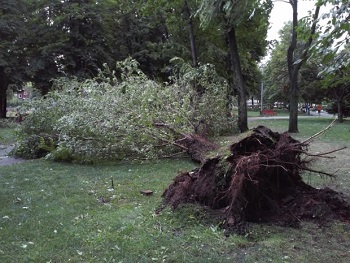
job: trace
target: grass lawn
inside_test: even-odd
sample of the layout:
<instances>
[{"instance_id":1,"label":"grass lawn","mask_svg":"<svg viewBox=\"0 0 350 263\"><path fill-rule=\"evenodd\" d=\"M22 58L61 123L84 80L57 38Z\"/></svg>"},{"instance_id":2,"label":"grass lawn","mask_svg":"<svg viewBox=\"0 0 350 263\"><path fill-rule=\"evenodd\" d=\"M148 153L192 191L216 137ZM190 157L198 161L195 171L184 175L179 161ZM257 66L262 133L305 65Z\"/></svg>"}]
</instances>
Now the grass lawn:
<instances>
[{"instance_id":1,"label":"grass lawn","mask_svg":"<svg viewBox=\"0 0 350 263\"><path fill-rule=\"evenodd\" d=\"M1 129L0 132L0 144L8 144L13 142L14 136L14 130L11 128L0 128Z\"/></svg>"},{"instance_id":2,"label":"grass lawn","mask_svg":"<svg viewBox=\"0 0 350 263\"><path fill-rule=\"evenodd\" d=\"M346 119L343 123L335 123L333 127L329 129L319 136L310 142L309 151L315 153L327 152L345 147L347 148L338 152L333 153L334 159L329 159L323 158L316 161L313 165L316 170L322 170L337 174L336 178L331 180L314 174L310 175L305 173L305 179L311 184L318 187L324 187L328 186L338 191L344 192L350 196L350 120ZM291 134L296 139L303 141L309 138L318 132L326 128L334 119L329 118L310 117L306 118L299 118L298 123L299 133ZM261 125L273 128L274 131L285 132L288 130L288 119L261 119L249 122L249 129Z\"/></svg>"},{"instance_id":3,"label":"grass lawn","mask_svg":"<svg viewBox=\"0 0 350 263\"><path fill-rule=\"evenodd\" d=\"M300 139L305 139L326 128L333 120L332 118L321 118L317 116L311 116L306 118L299 118L298 123L299 133L292 134L293 137ZM332 128L326 131L323 135L318 138L319 141L324 141L338 143L344 142L350 144L350 119L346 119L343 123L340 124L336 122ZM263 118L248 122L249 128L255 127L259 125L264 125L271 128L275 131L284 132L288 130L288 119L276 119Z\"/></svg>"},{"instance_id":4,"label":"grass lawn","mask_svg":"<svg viewBox=\"0 0 350 263\"><path fill-rule=\"evenodd\" d=\"M10 144L15 142L15 131L14 127L16 127L16 124L10 123L11 122L6 122L3 126L1 124L3 123L0 123L0 146L2 144Z\"/></svg>"},{"instance_id":5,"label":"grass lawn","mask_svg":"<svg viewBox=\"0 0 350 263\"><path fill-rule=\"evenodd\" d=\"M115 165L88 166L54 163L41 160L36 160L14 165L0 167L0 262L201 262L350 262L350 224L336 222L323 227L305 221L300 229L287 228L265 225L252 224L250 233L246 236L233 235L225 237L222 230L199 207L187 206L174 212L167 209L156 216L155 212L161 201L161 194L179 171L192 169L196 166L187 160L179 159ZM327 186L350 194L350 170L349 157L349 148L341 152L333 153L338 158L322 160L314 164L319 168L333 171L338 170L336 179L328 180L316 175L305 175L306 180L316 186ZM342 124L338 124L314 141L310 146L310 151L321 152L349 145L350 139L350 120ZM328 125L331 119L310 118L299 122L300 133L295 136L300 139L307 138ZM279 131L285 131L288 120L265 120L249 122L250 127L262 124ZM139 193L144 189L150 189L155 193L151 196L144 196ZM114 185L112 190L112 178Z\"/></svg>"}]
</instances>

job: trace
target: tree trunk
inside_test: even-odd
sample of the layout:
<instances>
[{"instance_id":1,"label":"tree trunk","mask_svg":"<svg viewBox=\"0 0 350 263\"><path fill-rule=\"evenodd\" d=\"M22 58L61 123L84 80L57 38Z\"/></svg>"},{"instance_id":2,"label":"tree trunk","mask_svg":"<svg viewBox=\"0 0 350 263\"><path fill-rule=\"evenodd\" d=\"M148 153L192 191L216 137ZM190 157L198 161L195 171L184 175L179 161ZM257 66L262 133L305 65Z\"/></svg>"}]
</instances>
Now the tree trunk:
<instances>
[{"instance_id":1,"label":"tree trunk","mask_svg":"<svg viewBox=\"0 0 350 263\"><path fill-rule=\"evenodd\" d=\"M288 132L297 133L298 131L298 110L297 112L298 106L299 93L298 80L298 72L296 66L294 62L294 52L296 48L297 44L297 35L298 19L298 15L297 11L298 1L297 0L293 1L290 1L293 11L293 16L292 37L290 45L287 52L287 62L289 77L289 115L290 113L289 120L289 125Z\"/></svg>"},{"instance_id":2,"label":"tree trunk","mask_svg":"<svg viewBox=\"0 0 350 263\"><path fill-rule=\"evenodd\" d=\"M7 77L0 73L0 118L6 118L7 101L7 97L6 90L7 92L8 82Z\"/></svg>"},{"instance_id":3,"label":"tree trunk","mask_svg":"<svg viewBox=\"0 0 350 263\"><path fill-rule=\"evenodd\" d=\"M234 85L238 92L238 127L240 132L244 132L248 130L247 111L247 106L246 102L247 98L247 93L245 84L243 78L240 61L238 50L236 35L235 29L231 28L227 33L229 48L231 57L231 61L234 78Z\"/></svg>"},{"instance_id":4,"label":"tree trunk","mask_svg":"<svg viewBox=\"0 0 350 263\"><path fill-rule=\"evenodd\" d=\"M298 109L299 93L299 89L297 80L296 80L292 82L290 86L290 95L289 114L290 114L289 119L289 127L288 132L295 133L299 132L298 131ZM295 85L294 87L292 86Z\"/></svg>"},{"instance_id":5,"label":"tree trunk","mask_svg":"<svg viewBox=\"0 0 350 263\"><path fill-rule=\"evenodd\" d=\"M233 106L233 99L235 96L235 91L234 93L235 88L234 84L231 78L228 83L228 85L226 91L226 115L229 119L237 117L234 112Z\"/></svg>"},{"instance_id":6,"label":"tree trunk","mask_svg":"<svg viewBox=\"0 0 350 263\"><path fill-rule=\"evenodd\" d=\"M316 6L315 12L313 17L313 21L310 32L310 35L302 53L298 60L295 57L295 51L297 44L298 15L298 0L289 0L290 4L292 5L293 13L293 18L292 37L290 45L287 52L287 62L289 77L289 94L290 98L289 105L290 110L289 125L288 132L294 133L298 133L298 114L299 90L298 79L299 71L303 63L306 59L308 54L308 50L311 45L313 40L313 36L316 30L317 21L320 9L320 6Z\"/></svg>"},{"instance_id":7,"label":"tree trunk","mask_svg":"<svg viewBox=\"0 0 350 263\"><path fill-rule=\"evenodd\" d=\"M198 63L197 58L197 51L195 43L195 38L194 33L193 24L189 7L187 1L185 1L184 5L184 9L186 16L188 20L189 35L190 41L191 50L192 64L193 67L197 67Z\"/></svg>"},{"instance_id":8,"label":"tree trunk","mask_svg":"<svg viewBox=\"0 0 350 263\"><path fill-rule=\"evenodd\" d=\"M344 121L342 109L342 102L343 101L339 100L337 102L338 115L338 119L339 123L343 123Z\"/></svg>"}]
</instances>

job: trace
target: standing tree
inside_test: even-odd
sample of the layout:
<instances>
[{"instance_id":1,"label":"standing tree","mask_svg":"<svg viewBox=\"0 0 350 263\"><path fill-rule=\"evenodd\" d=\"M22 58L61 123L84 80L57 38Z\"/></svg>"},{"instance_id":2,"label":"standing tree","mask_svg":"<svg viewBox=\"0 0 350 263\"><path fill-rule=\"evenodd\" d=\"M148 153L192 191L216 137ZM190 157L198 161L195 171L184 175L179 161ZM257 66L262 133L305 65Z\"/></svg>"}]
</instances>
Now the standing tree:
<instances>
[{"instance_id":1,"label":"standing tree","mask_svg":"<svg viewBox=\"0 0 350 263\"><path fill-rule=\"evenodd\" d=\"M10 84L16 84L20 85L25 77L25 71L27 66L27 62L24 58L24 48L22 35L24 35L25 27L24 18L23 16L25 8L23 1L13 0L0 1L0 118L6 118L7 96L7 90Z\"/></svg>"},{"instance_id":2,"label":"standing tree","mask_svg":"<svg viewBox=\"0 0 350 263\"><path fill-rule=\"evenodd\" d=\"M296 53L296 49L298 41L298 28L299 24L298 17L298 0L289 0L293 10L292 31L292 36L291 40L290 45L287 52L287 61L289 81L289 109L290 113L289 122L289 126L288 131L294 133L298 133L298 105L300 93L298 79L300 69L303 64L306 60L308 56L308 52L313 40L316 31L316 27L320 9L321 3L317 2L316 6L311 27L307 41L304 46L303 50L299 56Z\"/></svg>"},{"instance_id":3,"label":"standing tree","mask_svg":"<svg viewBox=\"0 0 350 263\"><path fill-rule=\"evenodd\" d=\"M167 42L172 42L175 44L183 46L187 49L186 54L190 53L190 56L192 63L193 68L198 66L198 52L196 42L196 35L195 35L197 20L194 16L194 10L196 10L197 3L192 0L179 0L175 1L157 0L150 0L145 3L141 0L140 9L142 15L148 17L154 17L154 10L157 10L158 16L162 18L163 25L166 30L166 34L162 34L166 37ZM185 37L183 28L186 28L185 32L187 33ZM187 60L184 56L183 58Z\"/></svg>"},{"instance_id":4,"label":"standing tree","mask_svg":"<svg viewBox=\"0 0 350 263\"><path fill-rule=\"evenodd\" d=\"M112 19L112 13L115 9L115 4L109 1L96 1L66 0L62 1L48 0L40 0L32 1L28 0L29 5L27 16L27 22L29 30L25 33L29 65L30 80L32 81L35 87L45 94L49 91L52 85L52 80L63 75L70 76L76 76L82 78L90 78L96 75L105 62L111 67L115 61L114 52L113 30L116 21Z\"/></svg>"},{"instance_id":5,"label":"standing tree","mask_svg":"<svg viewBox=\"0 0 350 263\"><path fill-rule=\"evenodd\" d=\"M334 59L337 52L343 45L349 41L350 23L349 25L350 15L350 3L346 0L319 0L316 2L315 9L307 39L304 49L300 56L295 56L295 51L297 43L298 33L298 0L289 0L293 10L293 18L292 39L287 54L287 61L289 76L290 114L288 132L298 132L298 121L297 117L298 111L299 88L298 83L298 73L302 65L308 57L309 53L314 54L321 54L323 57L323 62L326 63ZM327 4L333 5L328 14L327 13L321 17L328 20L327 25L322 27L320 31L321 36L316 40L316 28L319 18L320 7ZM331 66L330 71L334 71L334 66ZM338 64L339 68L344 66L344 64ZM326 72L330 70L325 69L324 68L323 72ZM314 40L314 46L312 44Z\"/></svg>"},{"instance_id":6,"label":"standing tree","mask_svg":"<svg viewBox=\"0 0 350 263\"><path fill-rule=\"evenodd\" d=\"M332 109L332 113L337 113L339 122L343 122L344 111L349 103L350 91L349 85L350 81L349 70L349 59L350 25L350 2L347 0L323 0L332 6L327 13L322 16L322 19L327 21L320 31L321 36L315 42L312 48L312 55L321 56L323 69L320 73L323 79L323 86L326 90L329 98L335 103L336 110Z\"/></svg>"},{"instance_id":7,"label":"standing tree","mask_svg":"<svg viewBox=\"0 0 350 263\"><path fill-rule=\"evenodd\" d=\"M271 54L270 60L266 63L265 72L266 94L269 100L283 102L287 104L289 99L287 92L288 90L288 85L289 80L288 69L285 59L285 50L287 50L291 40L290 32L292 27L292 23L287 23L279 32L280 39L277 43ZM325 96L325 91L324 93L321 87L321 80L318 75L321 63L319 57L314 56L306 61L305 65L301 69L298 75L300 93L300 97L304 100L305 103L320 103ZM305 45L305 41L300 41L299 40L294 53L299 57L302 53Z\"/></svg>"},{"instance_id":8,"label":"standing tree","mask_svg":"<svg viewBox=\"0 0 350 263\"><path fill-rule=\"evenodd\" d=\"M337 55L334 58L329 64L325 66L326 71L322 72L321 76L323 76L322 84L328 95L328 98L334 103L335 109L331 109L332 113L337 113L338 117L338 120L341 124L344 120L344 115L349 115L348 112L344 112L346 107L349 107L350 91L350 45L346 45L344 49Z\"/></svg>"},{"instance_id":9,"label":"standing tree","mask_svg":"<svg viewBox=\"0 0 350 263\"><path fill-rule=\"evenodd\" d=\"M251 0L247 1L243 0L231 0L227 1L221 0L215 1L203 1L198 11L203 25L206 26L212 21L216 21L221 25L221 29L226 33L226 37L230 54L231 66L233 73L233 83L238 95L238 127L241 132L244 132L248 130L247 115L247 107L246 103L248 91L242 74L241 55L239 51L239 47L237 31L241 27L248 21L254 18L254 14L257 8L264 8L264 4L259 4L259 1ZM265 8L268 17L269 12L269 8Z\"/></svg>"},{"instance_id":10,"label":"standing tree","mask_svg":"<svg viewBox=\"0 0 350 263\"><path fill-rule=\"evenodd\" d=\"M99 1L87 0L66 0L61 2L60 13L56 13L55 22L62 33L63 39L60 52L56 58L65 73L83 78L89 78L95 76L104 63L111 65L115 60L111 57L112 53L110 44L111 42L109 33L104 22L104 18L108 13L108 7Z\"/></svg>"},{"instance_id":11,"label":"standing tree","mask_svg":"<svg viewBox=\"0 0 350 263\"><path fill-rule=\"evenodd\" d=\"M192 13L189 6L188 1L185 0L184 3L183 11L185 18L188 22L189 37L190 41L191 49L192 65L193 67L197 67L198 66L197 51L195 39L194 28L193 24Z\"/></svg>"}]
</instances>

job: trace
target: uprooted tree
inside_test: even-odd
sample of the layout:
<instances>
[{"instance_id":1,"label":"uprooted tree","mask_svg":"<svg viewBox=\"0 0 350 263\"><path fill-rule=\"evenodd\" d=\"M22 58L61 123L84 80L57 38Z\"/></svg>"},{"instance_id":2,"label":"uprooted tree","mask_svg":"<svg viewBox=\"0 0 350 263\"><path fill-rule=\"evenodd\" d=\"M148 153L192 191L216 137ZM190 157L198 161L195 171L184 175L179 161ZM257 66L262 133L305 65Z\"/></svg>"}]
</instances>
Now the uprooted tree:
<instances>
[{"instance_id":1,"label":"uprooted tree","mask_svg":"<svg viewBox=\"0 0 350 263\"><path fill-rule=\"evenodd\" d=\"M307 152L308 141L299 142L286 133L281 134L274 132L263 126L259 126L243 139L230 145L228 153L219 155L209 153L208 157L200 160L201 166L189 172L180 173L163 193L163 203L164 207L169 205L176 209L182 204L191 203L198 204L216 212L225 229L240 232L245 231L245 222L261 222L272 221L284 225L295 225L304 219L314 219L326 222L330 217L350 222L350 204L346 202L345 197L329 188L323 189L316 189L305 183L300 175L303 170L331 176L331 174L311 169L309 164L317 157L325 157L328 153L314 155ZM212 144L211 147L201 149L211 151L215 148ZM197 157L205 155L192 154Z\"/></svg>"},{"instance_id":2,"label":"uprooted tree","mask_svg":"<svg viewBox=\"0 0 350 263\"><path fill-rule=\"evenodd\" d=\"M264 127L258 127L243 139L231 145L229 151L225 151L216 144L209 141L207 135L216 135L227 125L232 128L232 124L226 113L227 94L223 88L226 84L216 76L215 71L210 65L201 66L193 71L184 65L178 68L177 74L170 84L164 86L146 78L138 69L135 61L130 60L119 64L119 79L116 72L110 72L107 67L97 79L82 81L61 79L56 84L58 88L39 101L29 105L32 112L21 125L22 142L16 147L17 154L26 154L30 157L39 157L44 156L59 160L83 162L105 159L120 159L162 157L185 152L201 166L193 171L179 174L164 193L164 204L175 208L184 203L196 203L209 208L219 214L226 229L234 229L248 221L276 220L282 216L284 222L298 222L304 218L320 218L326 212L336 218L350 220L350 205L343 200L341 195L329 189L317 190L304 183L301 176L301 171L306 170L312 171L308 166L314 157L306 151L307 142L300 142L285 134L275 133ZM207 73L198 75L198 70Z\"/></svg>"}]
</instances>

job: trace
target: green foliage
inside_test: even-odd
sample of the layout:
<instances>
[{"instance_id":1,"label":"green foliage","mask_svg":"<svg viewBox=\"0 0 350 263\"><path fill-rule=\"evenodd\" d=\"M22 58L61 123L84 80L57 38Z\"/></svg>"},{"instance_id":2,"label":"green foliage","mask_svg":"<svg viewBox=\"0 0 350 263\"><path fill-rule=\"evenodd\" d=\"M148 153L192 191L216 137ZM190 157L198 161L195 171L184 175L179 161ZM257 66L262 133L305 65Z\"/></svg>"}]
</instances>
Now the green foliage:
<instances>
[{"instance_id":1,"label":"green foliage","mask_svg":"<svg viewBox=\"0 0 350 263\"><path fill-rule=\"evenodd\" d=\"M25 29L23 25L25 19L22 15L26 10L23 1L15 0L4 0L0 2L0 80L0 118L6 118L7 92L6 92L11 83L12 89L17 89L22 81L23 81L27 65L28 64L25 58L24 45L23 47Z\"/></svg>"},{"instance_id":2,"label":"green foliage","mask_svg":"<svg viewBox=\"0 0 350 263\"><path fill-rule=\"evenodd\" d=\"M12 120L8 119L0 119L0 127L1 129L6 128L15 128L17 126L16 123L15 124Z\"/></svg>"},{"instance_id":3,"label":"green foliage","mask_svg":"<svg viewBox=\"0 0 350 263\"><path fill-rule=\"evenodd\" d=\"M343 122L343 117L349 116L350 92L350 65L349 61L350 57L350 44L344 46L344 49L335 56L334 56L332 60L327 63L323 64L323 70L319 74L322 79L322 87L331 103L328 108L328 113L337 113L339 122Z\"/></svg>"},{"instance_id":4,"label":"green foliage","mask_svg":"<svg viewBox=\"0 0 350 263\"><path fill-rule=\"evenodd\" d=\"M311 48L314 55L320 55L324 58L323 61L326 64L332 61L341 51L345 45L349 44L350 38L350 27L349 20L350 8L350 4L348 0L319 0L317 5L328 5L329 10L321 16L322 25L319 29L318 39L314 43ZM344 66L344 64L340 65L338 64L330 66L334 69L336 66Z\"/></svg>"},{"instance_id":5,"label":"green foliage","mask_svg":"<svg viewBox=\"0 0 350 263\"><path fill-rule=\"evenodd\" d=\"M60 78L55 83L55 89L42 99L33 101L32 105L28 105L33 111L21 126L19 152L26 152L23 148L29 151L28 156L37 156L31 152L33 148L42 150L35 134L47 133L54 138L58 138L57 146L48 157L61 160L75 160L81 162L92 162L98 160L141 158L153 158L166 155L178 151L173 145L174 140L179 139L179 134L195 132L199 124L205 123L208 135L216 135L225 130L229 129L233 130L233 121L228 119L226 113L227 83L217 75L214 68L210 65L203 65L195 69L184 63L177 66L176 77L172 78L169 83L161 84L147 78L139 68L137 62L129 58L122 62L118 62L116 72L109 70L107 66L94 81L90 79L81 82L76 79ZM155 123L166 124L165 128L156 127ZM117 72L120 77L116 78Z\"/></svg>"},{"instance_id":6,"label":"green foliage","mask_svg":"<svg viewBox=\"0 0 350 263\"><path fill-rule=\"evenodd\" d=\"M265 77L265 98L272 103L276 101L286 102L289 100L288 95L287 82L288 84L288 71L286 59L286 52L291 38L290 34L291 28L291 23L287 23L279 32L280 40L281 41L277 42L271 54L271 58L267 63L265 67L264 73Z\"/></svg>"},{"instance_id":7,"label":"green foliage","mask_svg":"<svg viewBox=\"0 0 350 263\"><path fill-rule=\"evenodd\" d=\"M57 138L53 138L52 135L48 134L41 134L39 135L33 134L28 136L21 141L20 142L12 153L19 157L27 159L31 159L40 158L46 156L49 152L53 151L56 147L57 142Z\"/></svg>"},{"instance_id":8,"label":"green foliage","mask_svg":"<svg viewBox=\"0 0 350 263\"><path fill-rule=\"evenodd\" d=\"M241 0L235 0L225 1L219 0L215 1L211 1L205 0L207 1L202 1L198 11L202 25L205 27L212 22L214 18L218 17L221 13L229 26L235 27L244 21L246 13L252 13L254 8L255 2L254 0L247 0L249 1Z\"/></svg>"},{"instance_id":9,"label":"green foliage","mask_svg":"<svg viewBox=\"0 0 350 263\"><path fill-rule=\"evenodd\" d=\"M344 117L350 117L350 100L345 100L347 101L342 101L342 104L340 106L341 113L343 116ZM338 104L334 102L325 109L329 114L333 114L335 115L339 113L339 111Z\"/></svg>"},{"instance_id":10,"label":"green foliage","mask_svg":"<svg viewBox=\"0 0 350 263\"><path fill-rule=\"evenodd\" d=\"M61 146L50 152L50 153L46 155L46 159L61 162L79 162L78 158L74 157L70 149L66 147L62 146ZM87 162L86 160L85 163ZM80 161L81 163L81 160Z\"/></svg>"},{"instance_id":11,"label":"green foliage","mask_svg":"<svg viewBox=\"0 0 350 263\"><path fill-rule=\"evenodd\" d=\"M266 99L272 103L276 101L287 102L289 101L289 86L290 84L288 74L288 69L286 59L286 51L288 48L291 37L290 33L291 29L291 24L288 22L280 32L280 38L271 54L271 59L267 62L264 73L265 73L265 80L266 92L265 90ZM320 103L326 95L321 86L321 79L319 75L321 68L320 57L314 56L305 62L298 75L298 79L300 91L300 96L304 102L311 103ZM302 52L305 41L301 40L297 44L295 52L299 56Z\"/></svg>"},{"instance_id":12,"label":"green foliage","mask_svg":"<svg viewBox=\"0 0 350 263\"><path fill-rule=\"evenodd\" d=\"M24 69L24 65L21 65L21 62L24 62L22 46L23 40L24 28L21 26L25 18L21 17L22 13L26 11L24 1L14 0L5 0L0 2L0 37L1 41L0 46L0 75L2 79L0 87L3 88L3 82L7 82L4 80L10 79L12 83L18 83L18 81L22 80L22 76Z\"/></svg>"},{"instance_id":13,"label":"green foliage","mask_svg":"<svg viewBox=\"0 0 350 263\"><path fill-rule=\"evenodd\" d=\"M99 67L105 62L112 66L113 60L114 40L113 28L115 27L114 22L110 17L115 8L115 4L109 1L96 2L91 0L81 1L34 1L28 5L29 10L27 15L28 19L26 24L27 30L28 53L30 68L28 69L31 80L37 89L41 90L44 95L52 85L52 79L65 75L83 78L95 76Z\"/></svg>"}]
</instances>

